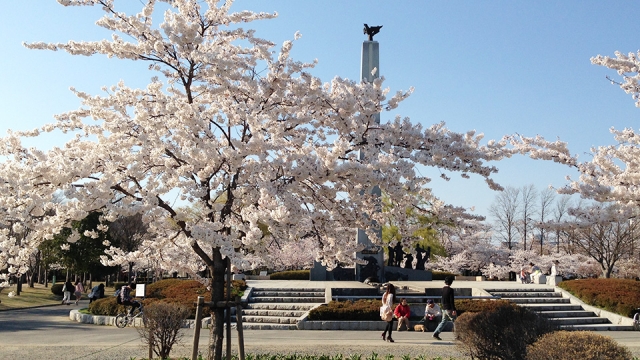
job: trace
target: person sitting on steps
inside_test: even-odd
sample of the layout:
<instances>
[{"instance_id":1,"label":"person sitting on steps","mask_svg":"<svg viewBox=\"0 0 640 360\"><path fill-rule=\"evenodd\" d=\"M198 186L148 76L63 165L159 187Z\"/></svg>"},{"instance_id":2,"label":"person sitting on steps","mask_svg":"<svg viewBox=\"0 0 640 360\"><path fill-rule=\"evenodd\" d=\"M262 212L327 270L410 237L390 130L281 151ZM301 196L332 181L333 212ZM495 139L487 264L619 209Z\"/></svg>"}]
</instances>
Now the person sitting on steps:
<instances>
[{"instance_id":1,"label":"person sitting on steps","mask_svg":"<svg viewBox=\"0 0 640 360\"><path fill-rule=\"evenodd\" d=\"M398 320L397 331L401 331L403 323L408 331L410 328L410 323L409 319L410 317L411 311L406 299L402 298L399 305L395 308L394 313Z\"/></svg>"},{"instance_id":2,"label":"person sitting on steps","mask_svg":"<svg viewBox=\"0 0 640 360\"><path fill-rule=\"evenodd\" d=\"M439 305L435 303L433 299L429 299L426 306L425 311L425 315L421 322L425 325L425 330L432 331L437 327L441 320L441 309Z\"/></svg>"}]
</instances>

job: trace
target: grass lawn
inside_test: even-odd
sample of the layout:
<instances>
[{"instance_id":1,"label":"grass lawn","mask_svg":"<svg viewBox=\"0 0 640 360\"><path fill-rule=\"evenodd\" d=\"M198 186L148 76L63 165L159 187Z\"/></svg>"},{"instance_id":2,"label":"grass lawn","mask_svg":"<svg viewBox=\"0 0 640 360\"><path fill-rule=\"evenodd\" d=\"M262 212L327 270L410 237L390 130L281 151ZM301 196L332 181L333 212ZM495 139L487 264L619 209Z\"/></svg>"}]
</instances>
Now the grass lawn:
<instances>
[{"instance_id":1,"label":"grass lawn","mask_svg":"<svg viewBox=\"0 0 640 360\"><path fill-rule=\"evenodd\" d=\"M20 296L9 297L8 294L16 291L16 285L3 289L0 293L0 310L24 308L31 307L54 304L58 304L62 301L62 296L57 296L51 293L50 286L46 288L40 284L35 284L35 288L29 288L27 284L23 284Z\"/></svg>"}]
</instances>

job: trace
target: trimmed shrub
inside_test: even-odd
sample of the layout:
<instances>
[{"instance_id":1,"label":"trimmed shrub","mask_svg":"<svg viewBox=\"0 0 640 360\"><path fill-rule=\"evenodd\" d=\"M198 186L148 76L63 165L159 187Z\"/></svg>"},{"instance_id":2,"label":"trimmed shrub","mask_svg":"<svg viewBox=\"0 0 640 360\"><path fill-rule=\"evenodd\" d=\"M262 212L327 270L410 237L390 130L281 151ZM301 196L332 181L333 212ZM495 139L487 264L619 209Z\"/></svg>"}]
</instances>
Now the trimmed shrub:
<instances>
[{"instance_id":1,"label":"trimmed shrub","mask_svg":"<svg viewBox=\"0 0 640 360\"><path fill-rule=\"evenodd\" d=\"M112 296L107 296L104 298L98 299L90 303L88 309L91 314L97 315L114 316L125 311L124 306L116 303L116 297Z\"/></svg>"},{"instance_id":2,"label":"trimmed shrub","mask_svg":"<svg viewBox=\"0 0 640 360\"><path fill-rule=\"evenodd\" d=\"M146 286L146 298L155 298L162 299L165 297L162 294L164 290L183 281L184 280L169 278L171 279L166 279L155 282Z\"/></svg>"},{"instance_id":3,"label":"trimmed shrub","mask_svg":"<svg viewBox=\"0 0 640 360\"><path fill-rule=\"evenodd\" d=\"M564 281L557 285L590 305L598 307L624 316L631 317L633 310L640 307L640 282L628 279L606 279L585 279Z\"/></svg>"},{"instance_id":4,"label":"trimmed shrub","mask_svg":"<svg viewBox=\"0 0 640 360\"><path fill-rule=\"evenodd\" d=\"M203 296L205 302L211 301L211 295L209 290L201 283L195 280L167 279L146 286L146 297L143 304L147 306L159 300L163 300L168 303L180 304L186 306L190 311L190 318L194 318L196 309L195 303L198 296ZM89 307L89 311L95 315L107 315L112 316L116 315L124 310L124 308L116 304L116 298L112 295L105 298L92 302ZM246 282L243 280L232 280L232 297L240 296L246 287ZM202 311L205 317L210 315L210 309L206 306ZM132 291L133 296L136 291Z\"/></svg>"},{"instance_id":5,"label":"trimmed shrub","mask_svg":"<svg viewBox=\"0 0 640 360\"><path fill-rule=\"evenodd\" d=\"M64 283L58 283L56 284L51 286L51 292L55 295L62 296L64 295L62 290L64 285Z\"/></svg>"},{"instance_id":6,"label":"trimmed shrub","mask_svg":"<svg viewBox=\"0 0 640 360\"><path fill-rule=\"evenodd\" d=\"M462 300L455 300L455 303L458 316L459 316L467 312L477 313L478 312L488 311L492 311L499 307L506 306L512 306L517 307L517 305L512 303L507 300L494 300L486 299L481 300L466 299Z\"/></svg>"},{"instance_id":7,"label":"trimmed shrub","mask_svg":"<svg viewBox=\"0 0 640 360\"><path fill-rule=\"evenodd\" d=\"M588 331L557 331L544 335L537 341L527 348L526 360L599 360L603 359L612 360L632 360L632 355L628 348L619 344L612 338Z\"/></svg>"},{"instance_id":8,"label":"trimmed shrub","mask_svg":"<svg viewBox=\"0 0 640 360\"><path fill-rule=\"evenodd\" d=\"M277 272L270 274L270 280L310 280L310 270L294 270L292 271L285 271Z\"/></svg>"},{"instance_id":9,"label":"trimmed shrub","mask_svg":"<svg viewBox=\"0 0 640 360\"><path fill-rule=\"evenodd\" d=\"M356 321L373 321L380 320L379 312L380 300L376 299L359 299L361 300L336 301L332 301L328 304L314 309L309 313L309 319L314 321L318 320L333 321L347 320ZM455 301L458 314L460 315L466 312L473 312L490 311L501 306L517 306L506 300L474 300L467 299Z\"/></svg>"},{"instance_id":10,"label":"trimmed shrub","mask_svg":"<svg viewBox=\"0 0 640 360\"><path fill-rule=\"evenodd\" d=\"M185 306L181 304L169 303L162 301L157 301L146 308L144 314L145 319L144 323L144 327L137 329L142 338L144 343L148 345L153 349L154 353L162 359L168 359L172 348L176 344L181 340L183 333L182 328L184 321L191 311Z\"/></svg>"},{"instance_id":11,"label":"trimmed shrub","mask_svg":"<svg viewBox=\"0 0 640 360\"><path fill-rule=\"evenodd\" d=\"M468 312L460 316L455 322L455 336L462 353L474 359L497 359L508 360L525 358L527 346L533 343L542 335L555 330L554 326L546 319L525 308L513 305L499 306L492 310L474 313Z\"/></svg>"},{"instance_id":12,"label":"trimmed shrub","mask_svg":"<svg viewBox=\"0 0 640 360\"><path fill-rule=\"evenodd\" d=\"M51 286L51 290L50 291L55 295L60 296L64 296L64 294L62 290L64 286L64 282L62 283L58 283L54 285ZM74 292L75 291L71 291L71 295L70 300L75 300L76 298Z\"/></svg>"},{"instance_id":13,"label":"trimmed shrub","mask_svg":"<svg viewBox=\"0 0 640 360\"><path fill-rule=\"evenodd\" d=\"M316 308L310 311L308 319L313 321L324 320L336 320L351 321L355 320L360 321L372 321L381 320L380 317L379 310L381 305L380 300L361 299L354 301L332 301L328 304Z\"/></svg>"}]
</instances>

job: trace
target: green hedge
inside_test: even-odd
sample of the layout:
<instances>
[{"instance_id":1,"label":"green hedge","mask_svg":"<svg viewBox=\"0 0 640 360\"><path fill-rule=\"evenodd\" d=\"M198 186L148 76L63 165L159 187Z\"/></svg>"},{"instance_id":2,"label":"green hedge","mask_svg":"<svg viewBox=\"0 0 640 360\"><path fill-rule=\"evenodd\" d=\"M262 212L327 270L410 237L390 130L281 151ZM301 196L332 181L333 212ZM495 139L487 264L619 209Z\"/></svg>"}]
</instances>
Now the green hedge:
<instances>
[{"instance_id":1,"label":"green hedge","mask_svg":"<svg viewBox=\"0 0 640 360\"><path fill-rule=\"evenodd\" d=\"M59 296L63 296L63 291L62 291L64 284L65 283L58 283L56 284L51 286L51 292L55 295Z\"/></svg>"},{"instance_id":2,"label":"green hedge","mask_svg":"<svg viewBox=\"0 0 640 360\"><path fill-rule=\"evenodd\" d=\"M615 340L608 336L606 336L589 331L557 331L544 335L527 348L527 360L551 359L556 360L572 360L576 359L585 360L597 360L601 359L614 360L623 360L632 359L632 354L626 346L618 344Z\"/></svg>"},{"instance_id":3,"label":"green hedge","mask_svg":"<svg viewBox=\"0 0 640 360\"><path fill-rule=\"evenodd\" d=\"M58 283L56 284L51 286L51 292L55 295L60 296L64 296L62 289L63 289L64 283ZM75 294L74 296L75 288L74 291L71 291L71 300L75 300Z\"/></svg>"},{"instance_id":4,"label":"green hedge","mask_svg":"<svg viewBox=\"0 0 640 360\"><path fill-rule=\"evenodd\" d=\"M166 302L182 304L188 307L191 311L191 318L194 318L196 308L195 303L198 296L203 296L205 302L211 301L211 294L202 283L195 280L167 279L146 286L146 297L144 301L145 306L161 300ZM114 316L123 311L124 307L116 303L116 297L107 295L105 298L92 302L89 306L89 311L95 315L101 315ZM232 297L241 296L242 292L246 289L246 282L243 280L232 280ZM204 307L203 316L209 316L210 312L209 308ZM133 296L136 291L132 291Z\"/></svg>"},{"instance_id":5,"label":"green hedge","mask_svg":"<svg viewBox=\"0 0 640 360\"><path fill-rule=\"evenodd\" d=\"M590 305L598 307L618 314L624 316L631 317L635 309L640 307L640 282L628 279L604 279L590 279L570 280L561 282L558 286Z\"/></svg>"},{"instance_id":6,"label":"green hedge","mask_svg":"<svg viewBox=\"0 0 640 360\"><path fill-rule=\"evenodd\" d=\"M310 270L294 270L292 271L285 271L277 272L270 274L270 280L310 280Z\"/></svg>"},{"instance_id":7,"label":"green hedge","mask_svg":"<svg viewBox=\"0 0 640 360\"><path fill-rule=\"evenodd\" d=\"M316 308L310 311L308 319L314 321L338 321L342 320L351 321L375 321L380 320L379 309L381 304L379 299L361 299L353 301L352 300L344 301L332 301L328 304ZM465 299L455 301L458 315L468 312L474 312L489 311L502 306L518 306L506 300L475 300Z\"/></svg>"}]
</instances>

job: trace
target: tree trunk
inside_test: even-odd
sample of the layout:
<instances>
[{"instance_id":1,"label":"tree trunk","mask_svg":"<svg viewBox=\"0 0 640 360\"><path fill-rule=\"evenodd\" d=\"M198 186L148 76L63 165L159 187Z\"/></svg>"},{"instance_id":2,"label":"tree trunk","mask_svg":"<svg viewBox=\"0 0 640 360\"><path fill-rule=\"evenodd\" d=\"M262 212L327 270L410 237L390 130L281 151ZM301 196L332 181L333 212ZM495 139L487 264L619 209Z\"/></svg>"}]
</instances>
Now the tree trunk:
<instances>
[{"instance_id":1,"label":"tree trunk","mask_svg":"<svg viewBox=\"0 0 640 360\"><path fill-rule=\"evenodd\" d=\"M212 325L210 331L209 345L208 360L222 360L222 351L224 335L223 333L224 327L224 308L215 307L211 309ZM224 300L224 278L226 266L225 262L222 258L219 248L214 248L212 254L213 266L210 266L211 278L211 299L214 304Z\"/></svg>"},{"instance_id":2,"label":"tree trunk","mask_svg":"<svg viewBox=\"0 0 640 360\"><path fill-rule=\"evenodd\" d=\"M128 272L127 274L128 278L127 283L129 283L133 281L132 273L133 269L133 264L134 263L130 262L128 264Z\"/></svg>"}]
</instances>

